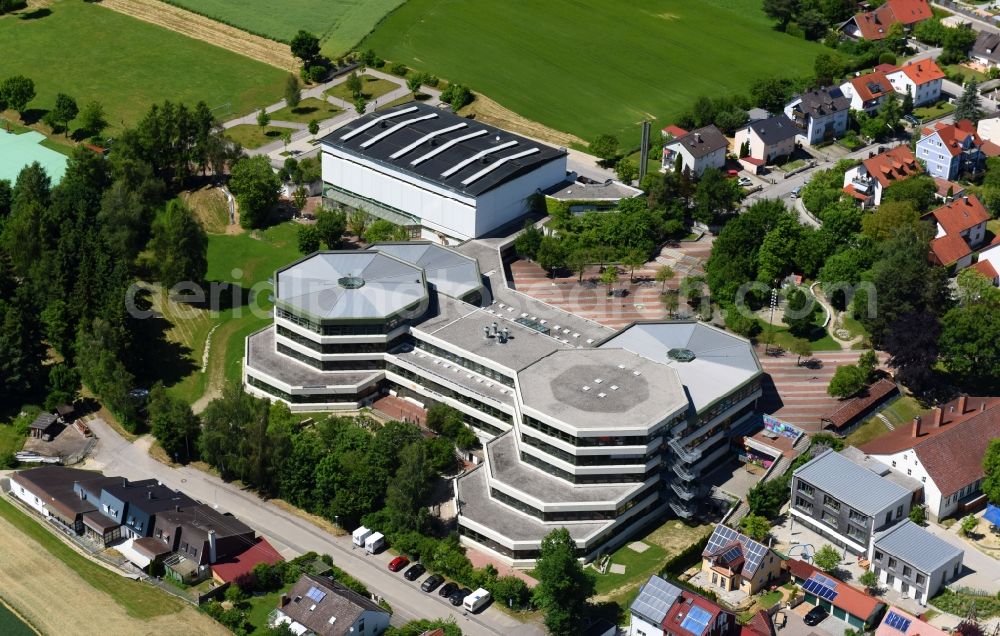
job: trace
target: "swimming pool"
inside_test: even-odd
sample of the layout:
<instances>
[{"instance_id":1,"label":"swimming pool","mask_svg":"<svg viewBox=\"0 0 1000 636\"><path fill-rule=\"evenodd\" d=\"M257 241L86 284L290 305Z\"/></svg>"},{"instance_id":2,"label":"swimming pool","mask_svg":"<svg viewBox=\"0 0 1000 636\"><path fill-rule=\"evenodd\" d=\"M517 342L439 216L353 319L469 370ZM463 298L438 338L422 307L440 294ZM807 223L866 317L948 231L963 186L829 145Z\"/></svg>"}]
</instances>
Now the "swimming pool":
<instances>
[{"instance_id":1,"label":"swimming pool","mask_svg":"<svg viewBox=\"0 0 1000 636\"><path fill-rule=\"evenodd\" d=\"M44 168L54 184L58 183L62 178L65 172L68 157L60 153L40 145L45 136L35 131L31 131L20 134L15 134L0 130L0 179L7 179L13 183L16 179L22 168L36 161Z\"/></svg>"}]
</instances>

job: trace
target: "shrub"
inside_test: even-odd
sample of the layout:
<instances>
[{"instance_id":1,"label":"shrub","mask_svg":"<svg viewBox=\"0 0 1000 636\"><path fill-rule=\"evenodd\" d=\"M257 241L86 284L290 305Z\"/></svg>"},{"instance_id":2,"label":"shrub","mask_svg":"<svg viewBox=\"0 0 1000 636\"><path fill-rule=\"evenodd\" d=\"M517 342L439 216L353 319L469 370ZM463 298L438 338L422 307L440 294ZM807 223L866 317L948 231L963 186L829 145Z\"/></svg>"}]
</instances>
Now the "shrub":
<instances>
[{"instance_id":1,"label":"shrub","mask_svg":"<svg viewBox=\"0 0 1000 636\"><path fill-rule=\"evenodd\" d=\"M309 67L308 74L309 80L314 83L322 82L327 77L328 70L326 67L319 65L314 65Z\"/></svg>"},{"instance_id":2,"label":"shrub","mask_svg":"<svg viewBox=\"0 0 1000 636\"><path fill-rule=\"evenodd\" d=\"M405 76L409 70L405 64L397 62L392 64L389 69L390 73L400 76Z\"/></svg>"}]
</instances>

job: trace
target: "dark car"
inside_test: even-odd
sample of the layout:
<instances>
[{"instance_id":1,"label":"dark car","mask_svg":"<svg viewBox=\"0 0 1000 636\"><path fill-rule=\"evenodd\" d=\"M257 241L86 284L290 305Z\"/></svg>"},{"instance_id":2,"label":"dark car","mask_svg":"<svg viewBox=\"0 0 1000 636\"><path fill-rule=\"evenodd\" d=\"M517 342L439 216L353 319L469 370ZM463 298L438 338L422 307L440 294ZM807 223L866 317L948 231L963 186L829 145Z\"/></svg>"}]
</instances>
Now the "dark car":
<instances>
[{"instance_id":1,"label":"dark car","mask_svg":"<svg viewBox=\"0 0 1000 636\"><path fill-rule=\"evenodd\" d=\"M426 567L420 563L416 563L409 568L404 574L404 578L410 581L414 581L426 572Z\"/></svg>"},{"instance_id":2,"label":"dark car","mask_svg":"<svg viewBox=\"0 0 1000 636\"><path fill-rule=\"evenodd\" d=\"M459 589L457 585L452 582L448 582L441 587L438 591L438 594L443 597L449 597L451 594Z\"/></svg>"},{"instance_id":3,"label":"dark car","mask_svg":"<svg viewBox=\"0 0 1000 636\"><path fill-rule=\"evenodd\" d=\"M448 598L450 602L453 606L460 606L464 600L467 595L471 594L471 590L467 588L462 588L451 593Z\"/></svg>"},{"instance_id":4,"label":"dark car","mask_svg":"<svg viewBox=\"0 0 1000 636\"><path fill-rule=\"evenodd\" d=\"M409 564L408 558L404 556L398 556L392 559L388 565L388 569L393 572L398 572L404 568Z\"/></svg>"},{"instance_id":5,"label":"dark car","mask_svg":"<svg viewBox=\"0 0 1000 636\"><path fill-rule=\"evenodd\" d=\"M805 615L804 619L804 623L809 626L814 626L823 621L829 614L827 610L821 606L816 606Z\"/></svg>"},{"instance_id":6,"label":"dark car","mask_svg":"<svg viewBox=\"0 0 1000 636\"><path fill-rule=\"evenodd\" d=\"M421 585L421 589L426 592L430 592L443 583L444 577L438 574L431 574Z\"/></svg>"}]
</instances>

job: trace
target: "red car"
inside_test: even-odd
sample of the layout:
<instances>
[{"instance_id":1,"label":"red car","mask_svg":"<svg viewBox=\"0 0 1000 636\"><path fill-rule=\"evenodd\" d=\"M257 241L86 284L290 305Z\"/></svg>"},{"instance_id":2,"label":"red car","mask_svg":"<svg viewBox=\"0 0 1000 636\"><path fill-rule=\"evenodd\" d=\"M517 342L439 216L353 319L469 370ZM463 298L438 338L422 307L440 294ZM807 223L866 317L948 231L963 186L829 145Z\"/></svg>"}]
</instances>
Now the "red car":
<instances>
[{"instance_id":1,"label":"red car","mask_svg":"<svg viewBox=\"0 0 1000 636\"><path fill-rule=\"evenodd\" d=\"M408 558L404 556L398 556L392 559L388 565L388 569L393 572L398 572L404 568L409 564Z\"/></svg>"}]
</instances>

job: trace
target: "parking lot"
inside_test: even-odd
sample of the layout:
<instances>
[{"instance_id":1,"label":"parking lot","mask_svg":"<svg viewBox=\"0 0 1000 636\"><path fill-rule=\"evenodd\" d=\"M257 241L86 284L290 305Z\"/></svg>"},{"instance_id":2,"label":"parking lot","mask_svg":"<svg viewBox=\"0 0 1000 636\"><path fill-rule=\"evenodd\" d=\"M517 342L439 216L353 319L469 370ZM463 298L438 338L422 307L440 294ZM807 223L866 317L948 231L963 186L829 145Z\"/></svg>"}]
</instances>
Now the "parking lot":
<instances>
[{"instance_id":1,"label":"parking lot","mask_svg":"<svg viewBox=\"0 0 1000 636\"><path fill-rule=\"evenodd\" d=\"M843 636L849 625L843 621L831 615L815 626L809 626L804 623L803 617L813 606L804 602L790 610L783 610L787 618L786 625L778 631L781 636Z\"/></svg>"}]
</instances>

